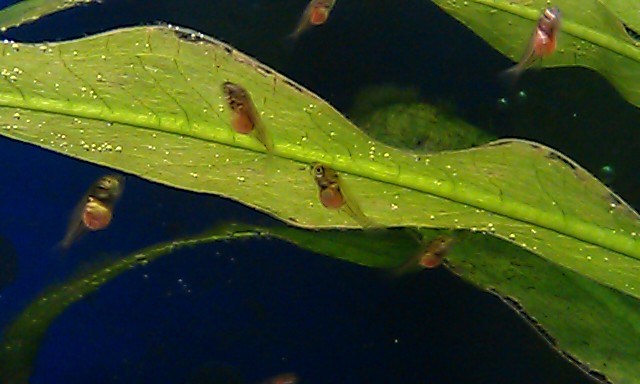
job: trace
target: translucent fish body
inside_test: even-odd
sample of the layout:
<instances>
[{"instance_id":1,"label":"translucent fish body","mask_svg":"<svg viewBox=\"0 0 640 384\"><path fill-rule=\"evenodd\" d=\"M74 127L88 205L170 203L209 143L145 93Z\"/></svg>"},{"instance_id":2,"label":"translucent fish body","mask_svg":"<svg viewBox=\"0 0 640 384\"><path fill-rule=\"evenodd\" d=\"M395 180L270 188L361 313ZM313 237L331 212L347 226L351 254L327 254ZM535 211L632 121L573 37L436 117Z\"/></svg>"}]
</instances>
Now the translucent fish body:
<instances>
[{"instance_id":1,"label":"translucent fish body","mask_svg":"<svg viewBox=\"0 0 640 384\"><path fill-rule=\"evenodd\" d=\"M374 223L365 215L353 199L345 190L344 186L340 180L337 172L327 166L317 163L312 166L312 173L319 190L319 199L323 206L329 209L341 209L349 215L363 227L373 227Z\"/></svg>"},{"instance_id":2,"label":"translucent fish body","mask_svg":"<svg viewBox=\"0 0 640 384\"><path fill-rule=\"evenodd\" d=\"M539 19L535 29L529 41L527 48L520 61L515 65L507 70L503 74L512 84L521 74L538 60L550 55L556 50L557 44L557 35L560 29L561 14L557 7L553 7L545 9L542 15Z\"/></svg>"},{"instance_id":3,"label":"translucent fish body","mask_svg":"<svg viewBox=\"0 0 640 384\"><path fill-rule=\"evenodd\" d=\"M228 105L231 110L232 115L231 120L231 126L234 131L241 134L250 134L254 132L257 139L264 145L269 153L273 148L271 140L267 133L266 129L260 118L256 108L247 90L239 85L228 81L222 84L222 89Z\"/></svg>"},{"instance_id":4,"label":"translucent fish body","mask_svg":"<svg viewBox=\"0 0 640 384\"><path fill-rule=\"evenodd\" d=\"M434 268L440 265L445 257L449 252L453 243L453 238L449 236L439 236L428 243L425 251L421 257L419 263L419 265L425 268Z\"/></svg>"}]
</instances>

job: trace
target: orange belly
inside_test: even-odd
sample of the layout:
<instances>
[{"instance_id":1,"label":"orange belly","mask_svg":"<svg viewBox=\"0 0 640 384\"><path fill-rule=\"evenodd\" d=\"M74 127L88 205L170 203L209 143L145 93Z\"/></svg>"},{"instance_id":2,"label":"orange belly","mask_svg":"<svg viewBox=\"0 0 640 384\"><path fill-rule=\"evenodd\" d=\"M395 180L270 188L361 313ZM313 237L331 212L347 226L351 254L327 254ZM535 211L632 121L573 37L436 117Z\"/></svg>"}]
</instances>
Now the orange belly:
<instances>
[{"instance_id":1,"label":"orange belly","mask_svg":"<svg viewBox=\"0 0 640 384\"><path fill-rule=\"evenodd\" d=\"M309 22L313 25L320 25L325 23L328 18L329 12L327 8L325 7L316 7L311 11Z\"/></svg>"},{"instance_id":2,"label":"orange belly","mask_svg":"<svg viewBox=\"0 0 640 384\"><path fill-rule=\"evenodd\" d=\"M235 113L232 119L232 128L237 132L243 134L247 134L251 133L254 128L254 124L247 114L243 113Z\"/></svg>"}]
</instances>

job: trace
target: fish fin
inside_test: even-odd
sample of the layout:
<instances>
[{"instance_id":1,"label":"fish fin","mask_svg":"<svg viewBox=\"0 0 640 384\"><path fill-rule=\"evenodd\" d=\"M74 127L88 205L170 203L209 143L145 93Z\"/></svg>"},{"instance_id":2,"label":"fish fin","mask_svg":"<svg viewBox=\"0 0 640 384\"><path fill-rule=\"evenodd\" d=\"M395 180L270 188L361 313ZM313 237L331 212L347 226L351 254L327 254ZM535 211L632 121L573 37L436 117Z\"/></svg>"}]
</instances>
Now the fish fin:
<instances>
[{"instance_id":1,"label":"fish fin","mask_svg":"<svg viewBox=\"0 0 640 384\"><path fill-rule=\"evenodd\" d=\"M518 80L524 71L525 69L519 64L517 64L503 71L498 74L498 79L502 86L508 89L513 89Z\"/></svg>"},{"instance_id":2,"label":"fish fin","mask_svg":"<svg viewBox=\"0 0 640 384\"><path fill-rule=\"evenodd\" d=\"M88 230L80 220L73 229L69 228L66 235L61 241L56 244L55 249L65 252L68 251L72 244L82 237Z\"/></svg>"},{"instance_id":3,"label":"fish fin","mask_svg":"<svg viewBox=\"0 0 640 384\"><path fill-rule=\"evenodd\" d=\"M82 221L82 214L85 206L89 198L89 194L85 194L83 197L75 207L70 217L66 232L64 238L54 247L57 249L64 250L68 250L72 243L82 236L84 233L88 231L83 222Z\"/></svg>"},{"instance_id":4,"label":"fish fin","mask_svg":"<svg viewBox=\"0 0 640 384\"><path fill-rule=\"evenodd\" d=\"M367 216L364 213L360 207L353 199L351 195L347 190L345 192L344 183L340 183L340 191L345 201L345 203L341 209L346 213L360 225L365 229L376 229L383 228L383 226L375 222Z\"/></svg>"},{"instance_id":5,"label":"fish fin","mask_svg":"<svg viewBox=\"0 0 640 384\"><path fill-rule=\"evenodd\" d=\"M255 136L264 146L268 155L270 155L273 153L274 147L273 141L266 128L262 122L258 122L255 127Z\"/></svg>"},{"instance_id":6,"label":"fish fin","mask_svg":"<svg viewBox=\"0 0 640 384\"><path fill-rule=\"evenodd\" d=\"M296 45L297 41L297 37L293 36L293 34L290 34L281 39L281 44L282 48L286 54L288 56L292 56L295 50Z\"/></svg>"}]
</instances>

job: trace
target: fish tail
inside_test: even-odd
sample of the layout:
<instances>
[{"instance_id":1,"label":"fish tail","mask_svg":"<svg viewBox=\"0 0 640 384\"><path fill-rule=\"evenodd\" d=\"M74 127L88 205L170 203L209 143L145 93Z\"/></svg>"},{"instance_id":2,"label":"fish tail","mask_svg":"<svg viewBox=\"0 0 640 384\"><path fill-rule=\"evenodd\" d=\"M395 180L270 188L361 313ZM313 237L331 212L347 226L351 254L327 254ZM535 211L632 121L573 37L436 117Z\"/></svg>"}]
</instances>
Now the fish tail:
<instances>
[{"instance_id":1,"label":"fish tail","mask_svg":"<svg viewBox=\"0 0 640 384\"><path fill-rule=\"evenodd\" d=\"M498 76L500 83L507 88L513 88L524 71L524 66L520 65L521 64L517 64L506 70L501 72Z\"/></svg>"},{"instance_id":2,"label":"fish tail","mask_svg":"<svg viewBox=\"0 0 640 384\"><path fill-rule=\"evenodd\" d=\"M363 213L360 207L351 201L347 201L343 208L344 211L363 227L363 229L379 229L383 228L383 226L375 222Z\"/></svg>"},{"instance_id":3,"label":"fish tail","mask_svg":"<svg viewBox=\"0 0 640 384\"><path fill-rule=\"evenodd\" d=\"M295 49L297 41L298 41L299 33L296 31L293 32L285 36L281 41L281 45L284 50L288 55L292 55Z\"/></svg>"},{"instance_id":4,"label":"fish tail","mask_svg":"<svg viewBox=\"0 0 640 384\"><path fill-rule=\"evenodd\" d=\"M274 146L273 141L270 136L269 134L263 126L260 127L256 127L256 137L264 146L268 155L272 154L274 150Z\"/></svg>"}]
</instances>

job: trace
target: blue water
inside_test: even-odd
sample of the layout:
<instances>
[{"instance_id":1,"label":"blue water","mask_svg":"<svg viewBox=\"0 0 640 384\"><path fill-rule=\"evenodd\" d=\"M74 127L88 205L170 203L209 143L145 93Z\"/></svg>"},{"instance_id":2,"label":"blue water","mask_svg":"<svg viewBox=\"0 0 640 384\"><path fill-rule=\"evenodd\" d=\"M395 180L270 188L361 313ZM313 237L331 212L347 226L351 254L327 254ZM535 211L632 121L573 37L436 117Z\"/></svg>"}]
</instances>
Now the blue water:
<instances>
[{"instance_id":1,"label":"blue water","mask_svg":"<svg viewBox=\"0 0 640 384\"><path fill-rule=\"evenodd\" d=\"M70 307L51 327L39 353L32 383L191 383L256 382L281 372L297 372L305 383L585 383L589 378L549 348L526 323L494 297L473 288L442 268L403 280L390 280L385 273L311 253L280 241L262 240L214 244L181 251L113 279L96 293ZM229 42L316 92L346 112L356 91L365 85L386 82L418 86L427 100L452 102L462 116L499 136L520 136L541 141L558 148L595 171L605 164L616 164L615 189L632 202L639 202L637 178L624 177L637 169L638 159L598 140L606 135L609 144L625 141L624 120L619 131L588 131L583 127L595 118L578 106L585 101L574 96L560 102L559 89L568 83L577 87L586 77L609 94L610 108L617 117L635 113L603 81L583 70L562 77L562 71L533 73L522 85L529 95L523 106L513 99L506 112L495 104L504 95L494 76L511 63L426 0L395 2L339 0L329 24L304 36L290 56L280 41L292 29L307 1L179 1L105 0L101 5L76 8L6 33L9 38L31 41L58 40L107 30L118 26L146 24L162 20L188 26ZM0 292L0 323L3 327L44 288L99 260L121 256L156 243L199 232L218 223L233 221L267 223L274 220L223 198L175 190L130 176L110 230L87 235L64 258L51 249L63 236L71 209L90 184L109 170L0 137L0 193L0 233L12 242L20 259L17 281ZM560 125L545 124L554 118L562 120L562 135L557 135ZM537 108L539 120L530 117L532 105Z\"/></svg>"}]
</instances>

